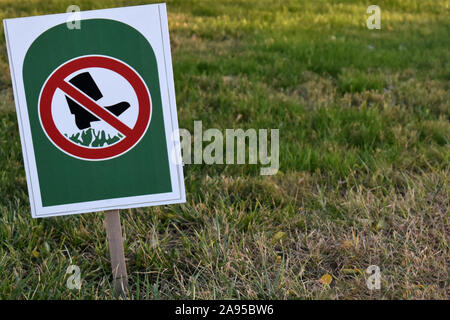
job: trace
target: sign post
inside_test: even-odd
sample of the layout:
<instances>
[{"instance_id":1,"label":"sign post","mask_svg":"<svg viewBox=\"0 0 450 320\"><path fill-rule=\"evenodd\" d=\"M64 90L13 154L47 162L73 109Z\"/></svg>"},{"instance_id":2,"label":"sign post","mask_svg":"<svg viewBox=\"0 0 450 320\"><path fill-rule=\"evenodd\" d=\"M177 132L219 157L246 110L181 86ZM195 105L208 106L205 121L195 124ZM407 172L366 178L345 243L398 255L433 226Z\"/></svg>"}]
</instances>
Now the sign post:
<instances>
[{"instance_id":1,"label":"sign post","mask_svg":"<svg viewBox=\"0 0 450 320\"><path fill-rule=\"evenodd\" d=\"M105 223L110 253L115 291L124 297L127 292L127 276L119 212L120 209L182 203L186 201L182 164L177 162L181 155L167 16L165 3L80 12L79 28L69 28L66 22L70 19L70 13L3 20L22 147L32 218L40 218L94 212L105 212Z\"/></svg>"},{"instance_id":2,"label":"sign post","mask_svg":"<svg viewBox=\"0 0 450 320\"><path fill-rule=\"evenodd\" d=\"M128 279L125 259L124 252L122 232L121 227L119 210L110 210L105 212L105 225L106 229L109 248L111 263L112 272L113 276L114 287L117 294L124 297L127 293L127 289Z\"/></svg>"}]
</instances>

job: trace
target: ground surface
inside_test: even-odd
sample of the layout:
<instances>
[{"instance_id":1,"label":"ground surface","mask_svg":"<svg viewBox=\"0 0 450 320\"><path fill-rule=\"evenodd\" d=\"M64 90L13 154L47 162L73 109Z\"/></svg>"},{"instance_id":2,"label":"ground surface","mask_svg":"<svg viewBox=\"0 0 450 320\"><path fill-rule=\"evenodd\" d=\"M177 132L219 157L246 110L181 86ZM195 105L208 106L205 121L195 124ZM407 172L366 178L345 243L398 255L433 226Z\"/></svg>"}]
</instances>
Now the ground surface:
<instances>
[{"instance_id":1,"label":"ground surface","mask_svg":"<svg viewBox=\"0 0 450 320\"><path fill-rule=\"evenodd\" d=\"M449 1L421 0L375 1L382 9L382 30L368 30L366 24L368 3L361 1L309 1L244 0L240 1L169 1L168 6L180 126L193 131L193 120L202 120L204 128L280 128L280 170L276 176L261 177L258 166L225 166L185 165L187 203L176 206L131 210L122 212L131 289L130 298L233 298L324 299L449 298L449 188L450 34ZM102 213L35 220L31 219L3 30L0 42L0 298L42 299L112 298L110 268ZM0 0L0 18L63 12L75 1L30 1ZM70 264L80 265L83 280L81 291L67 289L65 271ZM83 10L146 3L142 1L76 1ZM365 270L370 265L379 265L382 275L381 290L367 289Z\"/></svg>"}]
</instances>

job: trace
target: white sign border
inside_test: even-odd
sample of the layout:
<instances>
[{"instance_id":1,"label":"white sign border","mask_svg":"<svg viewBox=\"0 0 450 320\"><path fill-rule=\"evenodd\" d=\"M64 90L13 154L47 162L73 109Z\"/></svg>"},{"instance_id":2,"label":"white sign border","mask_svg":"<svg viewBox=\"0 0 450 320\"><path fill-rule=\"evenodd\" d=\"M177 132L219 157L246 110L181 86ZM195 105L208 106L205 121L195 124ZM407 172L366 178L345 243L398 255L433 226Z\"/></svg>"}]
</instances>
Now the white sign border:
<instances>
[{"instance_id":1,"label":"white sign border","mask_svg":"<svg viewBox=\"0 0 450 320\"><path fill-rule=\"evenodd\" d=\"M166 193L90 201L62 205L43 207L42 203L34 151L32 140L22 75L22 68L25 55L29 47L40 34L52 27L65 22L72 13L68 13L22 18L4 19L4 27L15 101L28 188L32 217L37 218L77 214L116 209L122 209L181 203L186 202L184 179L182 164L176 164L170 160L173 152L181 159L179 135L172 136L172 132L178 132L178 124L173 74L166 6L163 3L128 7L87 11L80 12L81 18L81 28L84 19L102 18L116 20L128 24L143 34L153 47L157 61L160 84L163 113L170 172L172 192ZM20 39L21 46L16 47L17 42L12 42L9 37L12 30L19 31L25 22L32 24L41 23L41 28L32 27L34 31L33 40L30 36L27 42ZM150 22L159 24L160 35L153 35L150 39L148 36L153 29L149 27ZM135 16L146 17L146 20L141 20ZM148 19L152 14L155 19ZM145 21L145 26L141 25ZM16 78L17 73L20 77Z\"/></svg>"}]
</instances>

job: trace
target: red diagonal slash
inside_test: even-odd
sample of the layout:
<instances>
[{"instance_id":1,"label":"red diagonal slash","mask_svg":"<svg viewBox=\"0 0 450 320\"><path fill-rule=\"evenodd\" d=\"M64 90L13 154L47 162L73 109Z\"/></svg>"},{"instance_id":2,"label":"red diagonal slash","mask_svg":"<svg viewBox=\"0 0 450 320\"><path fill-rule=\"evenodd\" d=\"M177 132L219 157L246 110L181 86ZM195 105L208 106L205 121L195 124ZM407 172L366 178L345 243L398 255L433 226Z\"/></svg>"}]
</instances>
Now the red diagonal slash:
<instances>
[{"instance_id":1,"label":"red diagonal slash","mask_svg":"<svg viewBox=\"0 0 450 320\"><path fill-rule=\"evenodd\" d=\"M132 135L133 130L126 125L115 116L106 109L100 106L90 98L78 89L69 83L65 81L61 81L58 86L63 92L76 101L85 108L93 114L106 122L120 132L126 136Z\"/></svg>"},{"instance_id":2,"label":"red diagonal slash","mask_svg":"<svg viewBox=\"0 0 450 320\"><path fill-rule=\"evenodd\" d=\"M109 57L92 55L94 56L83 56L69 61L57 68L47 80L43 86L39 100L39 115L42 127L52 143L61 150L68 154L77 158L88 160L104 160L116 157L130 150L139 142L146 132L150 122L151 114L151 100L150 93L146 84L137 72L122 61ZM100 106L88 96L71 84L65 81L68 76L80 70L94 67L104 68L115 72L127 80L131 85L136 93L138 100L138 116L134 127L131 129L106 109ZM52 107L52 103L55 93L58 88L88 111L113 127L121 133L125 135L124 139L112 145L100 148L91 148L82 146L75 143L62 134L56 126L53 118Z\"/></svg>"}]
</instances>

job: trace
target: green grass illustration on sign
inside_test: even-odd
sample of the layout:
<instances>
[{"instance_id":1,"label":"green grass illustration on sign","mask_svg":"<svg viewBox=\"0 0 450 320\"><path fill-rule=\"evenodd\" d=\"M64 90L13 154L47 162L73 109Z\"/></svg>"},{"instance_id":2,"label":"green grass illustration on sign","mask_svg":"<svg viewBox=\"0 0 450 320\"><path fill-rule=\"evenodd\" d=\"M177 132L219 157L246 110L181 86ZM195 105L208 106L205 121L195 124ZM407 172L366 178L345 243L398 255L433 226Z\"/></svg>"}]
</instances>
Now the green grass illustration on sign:
<instances>
[{"instance_id":1,"label":"green grass illustration on sign","mask_svg":"<svg viewBox=\"0 0 450 320\"><path fill-rule=\"evenodd\" d=\"M65 134L71 141L83 146L88 147L102 147L105 145L112 145L120 141L124 136L119 133L111 137L110 133L107 135L104 130L98 131L92 128L88 128L90 129L83 130L77 133L71 135Z\"/></svg>"}]
</instances>

